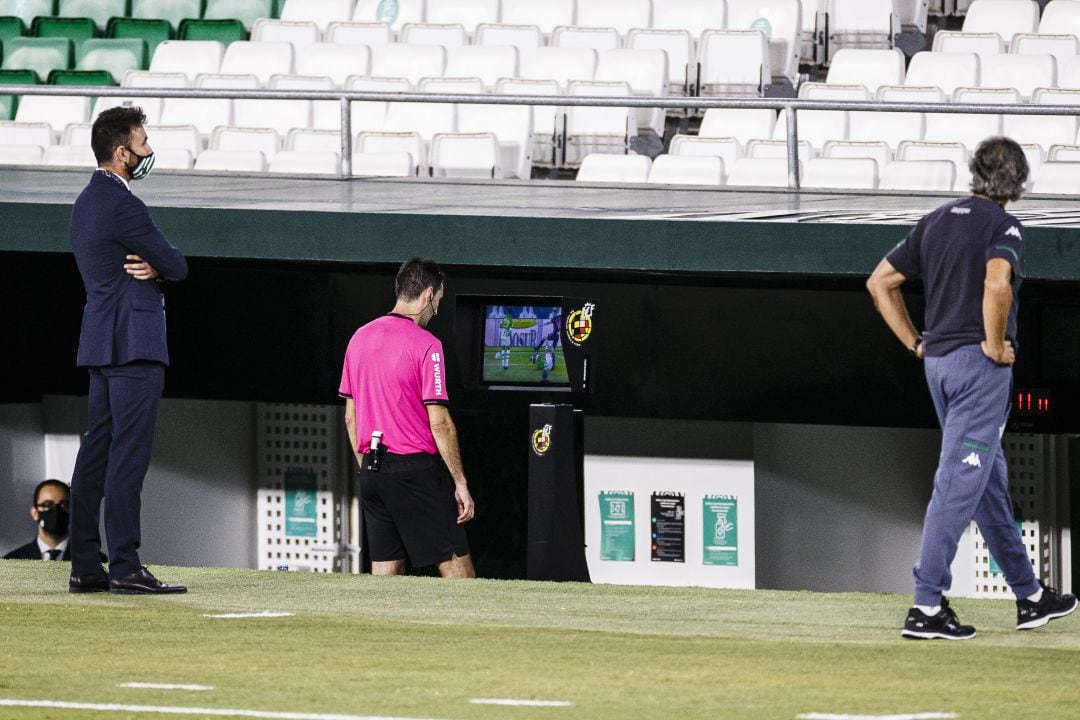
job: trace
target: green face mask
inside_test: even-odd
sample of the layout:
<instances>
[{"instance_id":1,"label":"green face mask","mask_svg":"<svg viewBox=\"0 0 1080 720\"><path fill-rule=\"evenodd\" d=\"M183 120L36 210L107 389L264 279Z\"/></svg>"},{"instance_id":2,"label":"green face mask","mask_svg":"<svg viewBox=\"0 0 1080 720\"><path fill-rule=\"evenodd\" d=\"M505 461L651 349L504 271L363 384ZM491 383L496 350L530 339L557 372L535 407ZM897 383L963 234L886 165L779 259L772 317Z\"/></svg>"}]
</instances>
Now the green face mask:
<instances>
[{"instance_id":1,"label":"green face mask","mask_svg":"<svg viewBox=\"0 0 1080 720\"><path fill-rule=\"evenodd\" d=\"M131 180L139 180L143 179L149 175L153 168L155 160L152 152L145 156L140 156L130 148L126 148L134 157L138 158L138 162L133 167L128 165L128 169L131 175Z\"/></svg>"}]
</instances>

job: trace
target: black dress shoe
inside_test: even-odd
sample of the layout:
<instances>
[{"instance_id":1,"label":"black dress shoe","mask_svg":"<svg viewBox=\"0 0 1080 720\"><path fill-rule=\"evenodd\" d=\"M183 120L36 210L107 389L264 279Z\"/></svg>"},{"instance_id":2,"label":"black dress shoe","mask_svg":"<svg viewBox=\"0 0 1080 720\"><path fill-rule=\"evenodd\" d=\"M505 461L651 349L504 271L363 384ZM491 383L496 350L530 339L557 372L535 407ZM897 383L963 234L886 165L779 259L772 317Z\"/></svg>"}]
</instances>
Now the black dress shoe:
<instances>
[{"instance_id":1,"label":"black dress shoe","mask_svg":"<svg viewBox=\"0 0 1080 720\"><path fill-rule=\"evenodd\" d=\"M145 566L137 571L119 580L109 580L109 591L114 594L168 594L187 593L187 587L179 585L171 585L163 583L153 576Z\"/></svg>"},{"instance_id":2,"label":"black dress shoe","mask_svg":"<svg viewBox=\"0 0 1080 720\"><path fill-rule=\"evenodd\" d=\"M77 576L73 575L69 577L69 593L83 593L106 592L110 591L110 583L107 576L103 572L100 574L94 574Z\"/></svg>"}]
</instances>

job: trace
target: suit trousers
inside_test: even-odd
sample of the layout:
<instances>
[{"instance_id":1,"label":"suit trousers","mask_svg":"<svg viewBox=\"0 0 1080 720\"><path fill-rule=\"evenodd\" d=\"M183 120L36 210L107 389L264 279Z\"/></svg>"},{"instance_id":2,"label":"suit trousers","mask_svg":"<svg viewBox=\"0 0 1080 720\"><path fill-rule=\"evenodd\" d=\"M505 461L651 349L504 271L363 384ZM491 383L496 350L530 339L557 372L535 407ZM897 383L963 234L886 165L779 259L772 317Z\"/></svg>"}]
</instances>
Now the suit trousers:
<instances>
[{"instance_id":1,"label":"suit trousers","mask_svg":"<svg viewBox=\"0 0 1080 720\"><path fill-rule=\"evenodd\" d=\"M966 345L940 357L926 357L925 363L926 378L943 433L939 465L935 476L933 493L925 516L920 557L914 569L916 605L936 606L953 582L950 567L955 555L960 537L974 519L1016 596L1021 599L1035 593L1039 587L1015 522L1012 503L1009 495L1007 467L1001 444L1001 437L1007 418L1012 372L1011 367L998 365L984 355L979 345Z\"/></svg>"},{"instance_id":2,"label":"suit trousers","mask_svg":"<svg viewBox=\"0 0 1080 720\"><path fill-rule=\"evenodd\" d=\"M119 366L91 368L88 404L88 426L76 460L71 489L71 535L72 575L91 575L100 572L100 512L104 500L110 579L120 579L139 570L141 492L151 455L158 405L163 390L165 365L154 362L137 362Z\"/></svg>"}]
</instances>

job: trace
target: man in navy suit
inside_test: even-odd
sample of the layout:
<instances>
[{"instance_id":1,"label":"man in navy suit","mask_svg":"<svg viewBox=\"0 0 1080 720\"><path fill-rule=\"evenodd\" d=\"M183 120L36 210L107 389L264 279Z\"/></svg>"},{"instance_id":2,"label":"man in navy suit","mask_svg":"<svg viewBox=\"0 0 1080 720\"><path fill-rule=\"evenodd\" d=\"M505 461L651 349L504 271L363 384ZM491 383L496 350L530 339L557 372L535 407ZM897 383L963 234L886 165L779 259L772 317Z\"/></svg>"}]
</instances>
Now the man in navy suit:
<instances>
[{"instance_id":1,"label":"man in navy suit","mask_svg":"<svg viewBox=\"0 0 1080 720\"><path fill-rule=\"evenodd\" d=\"M37 535L34 540L5 554L3 559L70 560L70 553L68 533L70 496L68 486L59 480L49 479L38 484L34 491L33 500L29 513L37 526Z\"/></svg>"},{"instance_id":2,"label":"man in navy suit","mask_svg":"<svg viewBox=\"0 0 1080 720\"><path fill-rule=\"evenodd\" d=\"M147 176L154 163L144 126L146 119L140 108L120 107L103 111L92 127L91 145L99 165L72 208L70 241L87 294L82 323L77 363L89 371L88 427L78 454L72 480L71 573L69 591L153 594L185 592L186 587L161 583L139 560L141 491L150 460L157 410L168 360L164 298L159 283L186 279L187 261L152 222L145 204L132 194L129 183ZM110 563L107 575L101 563L99 524L103 500Z\"/></svg>"}]
</instances>

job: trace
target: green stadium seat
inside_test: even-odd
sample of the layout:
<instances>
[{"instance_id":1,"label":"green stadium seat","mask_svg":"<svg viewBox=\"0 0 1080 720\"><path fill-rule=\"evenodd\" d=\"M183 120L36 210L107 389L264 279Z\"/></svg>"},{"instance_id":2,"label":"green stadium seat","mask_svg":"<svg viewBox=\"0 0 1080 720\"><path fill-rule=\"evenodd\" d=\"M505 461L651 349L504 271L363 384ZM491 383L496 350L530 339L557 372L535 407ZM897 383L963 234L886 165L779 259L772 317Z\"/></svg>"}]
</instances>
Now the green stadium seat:
<instances>
[{"instance_id":1,"label":"green stadium seat","mask_svg":"<svg viewBox=\"0 0 1080 720\"><path fill-rule=\"evenodd\" d=\"M160 43L172 39L174 35L170 23L166 20L119 18L113 18L110 23L106 34L108 38L123 39L143 39L147 45L147 63Z\"/></svg>"},{"instance_id":2,"label":"green stadium seat","mask_svg":"<svg viewBox=\"0 0 1080 720\"><path fill-rule=\"evenodd\" d=\"M30 85L37 84L38 80L36 72L32 70L0 70L0 84L26 84ZM19 96L0 96L0 121L5 121L13 119L18 105Z\"/></svg>"},{"instance_id":3,"label":"green stadium seat","mask_svg":"<svg viewBox=\"0 0 1080 720\"><path fill-rule=\"evenodd\" d=\"M104 32L111 18L116 17L125 17L128 13L128 0L57 0L57 10L56 15L62 17L82 17L91 18L95 23L99 32Z\"/></svg>"},{"instance_id":4,"label":"green stadium seat","mask_svg":"<svg viewBox=\"0 0 1080 720\"><path fill-rule=\"evenodd\" d=\"M178 29L181 22L185 19L197 19L202 17L204 0L131 0L131 17L138 19L161 19L168 20L174 30Z\"/></svg>"},{"instance_id":5,"label":"green stadium seat","mask_svg":"<svg viewBox=\"0 0 1080 720\"><path fill-rule=\"evenodd\" d=\"M274 16L275 9L273 0L207 0L206 8L203 18L210 20L233 19L241 21L246 29L250 32L255 20L259 18Z\"/></svg>"},{"instance_id":6,"label":"green stadium seat","mask_svg":"<svg viewBox=\"0 0 1080 720\"><path fill-rule=\"evenodd\" d=\"M105 86L118 84L111 73L105 70L91 70L87 71L77 70L54 70L49 74L48 83L54 85L101 86Z\"/></svg>"},{"instance_id":7,"label":"green stadium seat","mask_svg":"<svg viewBox=\"0 0 1080 720\"><path fill-rule=\"evenodd\" d=\"M29 26L36 16L51 16L55 14L55 5L54 0L0 0L0 16L15 16L21 18L25 25Z\"/></svg>"},{"instance_id":8,"label":"green stadium seat","mask_svg":"<svg viewBox=\"0 0 1080 720\"><path fill-rule=\"evenodd\" d=\"M93 20L86 18L37 17L34 21L32 27L32 34L37 37L46 38L55 37L71 39L74 48L78 48L84 41L95 37L97 33L96 26Z\"/></svg>"},{"instance_id":9,"label":"green stadium seat","mask_svg":"<svg viewBox=\"0 0 1080 720\"><path fill-rule=\"evenodd\" d=\"M140 38L130 38L126 39L93 39L85 41L77 53L76 70L85 71L108 71L117 84L121 81L125 73L131 70L145 70L148 65L148 58L146 42Z\"/></svg>"},{"instance_id":10,"label":"green stadium seat","mask_svg":"<svg viewBox=\"0 0 1080 720\"><path fill-rule=\"evenodd\" d=\"M281 17L281 12L285 3L285 0L273 0L273 18L277 19Z\"/></svg>"},{"instance_id":11,"label":"green stadium seat","mask_svg":"<svg viewBox=\"0 0 1080 720\"><path fill-rule=\"evenodd\" d=\"M208 20L186 19L181 22L178 36L180 40L215 40L227 45L233 42L247 40L248 34L242 22L238 20Z\"/></svg>"},{"instance_id":12,"label":"green stadium seat","mask_svg":"<svg viewBox=\"0 0 1080 720\"><path fill-rule=\"evenodd\" d=\"M73 62L73 44L70 39L61 37L34 38L30 37L16 37L6 42L2 69L25 70L34 70L42 82L53 69L71 69Z\"/></svg>"},{"instance_id":13,"label":"green stadium seat","mask_svg":"<svg viewBox=\"0 0 1080 720\"><path fill-rule=\"evenodd\" d=\"M26 34L26 27L20 18L13 16L4 16L0 18L0 60L3 56L2 50L4 42L12 38L22 36Z\"/></svg>"}]
</instances>

